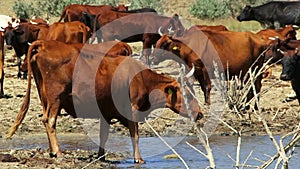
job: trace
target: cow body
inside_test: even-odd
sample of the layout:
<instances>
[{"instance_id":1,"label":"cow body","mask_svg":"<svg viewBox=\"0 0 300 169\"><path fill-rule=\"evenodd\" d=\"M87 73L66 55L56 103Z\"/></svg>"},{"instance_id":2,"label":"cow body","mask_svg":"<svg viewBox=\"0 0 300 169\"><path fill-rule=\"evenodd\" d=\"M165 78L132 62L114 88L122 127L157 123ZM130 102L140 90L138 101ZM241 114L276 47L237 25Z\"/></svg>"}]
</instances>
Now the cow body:
<instances>
[{"instance_id":1,"label":"cow body","mask_svg":"<svg viewBox=\"0 0 300 169\"><path fill-rule=\"evenodd\" d=\"M193 27L185 33L183 37L172 38L165 35L157 42L153 55L155 56L154 65L166 59L173 59L177 61L184 62L191 68L195 64L195 71L194 76L198 81L204 94L206 104L210 104L210 97L211 83L210 78L215 78L213 73L215 69L213 62L216 62L220 72L224 71L225 75L229 72L228 76L241 75L242 79L253 63L253 67L258 66L259 69L263 64L264 59L263 57L259 58L260 55L266 47L263 40L257 35L250 32L210 31L206 31L202 32L195 27ZM261 76L259 76L255 83L257 92L259 92L261 87ZM252 98L253 92L248 98ZM227 63L228 65L228 71L227 68Z\"/></svg>"},{"instance_id":2,"label":"cow body","mask_svg":"<svg viewBox=\"0 0 300 169\"><path fill-rule=\"evenodd\" d=\"M286 81L291 81L291 83L292 87L296 94L299 104L300 106L300 56L297 50L296 53L292 55L287 55L283 57L281 62L282 64L282 72L280 76L280 79Z\"/></svg>"},{"instance_id":3,"label":"cow body","mask_svg":"<svg viewBox=\"0 0 300 169\"><path fill-rule=\"evenodd\" d=\"M14 49L15 52L18 60L17 66L18 64L18 78L21 78L22 75L21 70L21 57L25 54L26 56L29 46L28 42L29 43L31 43L36 40L40 38L41 39L45 38L48 33L48 25L42 24L37 24L39 25L29 23L25 22L27 23L21 23L15 28L11 26L5 28L5 39L7 47L9 50ZM26 76L26 74L23 75Z\"/></svg>"},{"instance_id":4,"label":"cow body","mask_svg":"<svg viewBox=\"0 0 300 169\"><path fill-rule=\"evenodd\" d=\"M63 10L61 17L58 22L61 22L64 18L64 22L79 21L83 14L83 13L87 13L92 15L96 15L101 12L108 10L113 10L122 11L129 10L127 9L129 8L124 5L119 5L118 7L114 7L109 5L84 5L76 4L73 4L66 6Z\"/></svg>"},{"instance_id":5,"label":"cow body","mask_svg":"<svg viewBox=\"0 0 300 169\"><path fill-rule=\"evenodd\" d=\"M104 147L109 132L109 124L112 118L116 118L129 129L132 140L135 162L140 163L144 163L140 155L138 145L138 121L142 120L154 109L158 107L168 107L177 113L188 116L185 106L182 102L182 94L180 84L175 80L156 73L146 68L135 60L129 57L120 56L114 57L106 57L103 51L97 50L91 53L89 49L80 49L64 43L56 41L44 41L40 40L33 43L29 50L28 69L28 73L33 74L43 108L43 115L42 119L47 131L51 152L58 156L62 155L56 136L55 128L57 116L61 109L65 109L67 113L75 117L94 117L101 118L99 156L104 155ZM23 119L29 107L30 94L31 76L28 77L28 86L24 102L17 119L10 131L8 137L11 137ZM195 120L201 117L200 108L195 99L191 99L190 95L188 95L191 112L191 118ZM96 103L91 105L92 100L94 95ZM127 94L129 100L127 101L123 94ZM98 109L102 112L95 115L94 112L98 112ZM81 71L76 70L77 65ZM32 56L34 51L38 51ZM76 109L79 105L80 109ZM93 109L94 105L97 108Z\"/></svg>"},{"instance_id":6,"label":"cow body","mask_svg":"<svg viewBox=\"0 0 300 169\"><path fill-rule=\"evenodd\" d=\"M277 22L280 24L280 27L284 27L286 25L300 25L300 2L290 2L278 1L276 2L269 2L260 6L252 7L248 5L244 8L240 15L236 18L240 21L246 21L255 20L259 22L264 26L267 26L271 28L275 28L274 23Z\"/></svg>"},{"instance_id":7,"label":"cow body","mask_svg":"<svg viewBox=\"0 0 300 169\"><path fill-rule=\"evenodd\" d=\"M170 32L168 30L172 29L176 31L175 32L180 34L184 29L184 28L180 20L178 15L176 14L172 17L161 16L154 13L130 14L126 13L114 12L111 11L99 16L95 21L101 25L100 31L97 31L97 38L106 41L117 39L126 42L136 42L140 41L143 42L143 52L142 56L146 56L146 62L149 63L149 58L151 51L152 47L160 37L158 32L159 28L164 33Z\"/></svg>"},{"instance_id":8,"label":"cow body","mask_svg":"<svg viewBox=\"0 0 300 169\"><path fill-rule=\"evenodd\" d=\"M58 22L52 24L49 28L49 32L47 36L46 40L56 40L67 43L85 43L91 36L91 29L81 22L77 21L72 21L74 22L68 22L64 23Z\"/></svg>"},{"instance_id":9,"label":"cow body","mask_svg":"<svg viewBox=\"0 0 300 169\"><path fill-rule=\"evenodd\" d=\"M195 25L197 28L203 31L228 31L228 28L222 25Z\"/></svg>"}]
</instances>

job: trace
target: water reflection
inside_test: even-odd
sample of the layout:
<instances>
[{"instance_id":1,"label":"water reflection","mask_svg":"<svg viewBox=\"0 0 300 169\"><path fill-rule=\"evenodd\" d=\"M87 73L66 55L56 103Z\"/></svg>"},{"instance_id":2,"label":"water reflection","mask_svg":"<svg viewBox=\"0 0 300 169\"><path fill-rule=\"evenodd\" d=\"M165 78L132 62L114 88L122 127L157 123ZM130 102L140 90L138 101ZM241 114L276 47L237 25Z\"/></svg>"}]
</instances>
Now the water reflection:
<instances>
[{"instance_id":1,"label":"water reflection","mask_svg":"<svg viewBox=\"0 0 300 169\"><path fill-rule=\"evenodd\" d=\"M140 143L141 153L147 163L141 166L141 168L184 168L183 164L181 163L179 159L164 159L163 156L173 153L157 138L151 137L149 138L141 138ZM250 137L243 137L241 151L241 161L245 160L250 152L253 151L252 155L246 164L256 166L262 163L254 159L266 160L269 158L265 155L273 156L276 152L273 144L267 136L254 136ZM215 157L215 161L218 168L223 169L233 168L234 163L228 156L228 154L235 159L236 153L237 138L233 136L212 136L210 139L210 143ZM171 137L166 139L169 144L173 144L175 149L187 163L190 168L204 168L209 165L207 160L201 155L187 145L186 140L201 150L205 151L199 144L197 138L193 137L184 138L180 137ZM0 149L32 149L37 147L48 148L48 141L46 135L34 135L26 137L16 137L6 142L0 142ZM90 138L85 135L71 134L67 135L59 135L58 138L63 150L73 150L80 149L98 151L98 145L93 142ZM109 142L107 144L107 148L113 152L132 152L131 142L129 138L125 137L111 137ZM296 147L296 152L290 163L290 169L300 169L300 147ZM117 165L120 168L134 168L133 159L126 159ZM274 168L274 165L273 165L268 168ZM181 143L177 141L181 139Z\"/></svg>"}]
</instances>

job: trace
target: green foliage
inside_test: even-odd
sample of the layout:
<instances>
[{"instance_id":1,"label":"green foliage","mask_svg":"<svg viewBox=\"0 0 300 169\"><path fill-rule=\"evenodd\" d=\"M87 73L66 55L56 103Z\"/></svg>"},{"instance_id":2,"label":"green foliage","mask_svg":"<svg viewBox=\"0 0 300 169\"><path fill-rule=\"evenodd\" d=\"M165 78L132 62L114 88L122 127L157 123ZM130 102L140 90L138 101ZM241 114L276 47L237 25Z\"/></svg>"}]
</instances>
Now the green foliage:
<instances>
[{"instance_id":1,"label":"green foliage","mask_svg":"<svg viewBox=\"0 0 300 169\"><path fill-rule=\"evenodd\" d=\"M223 16L227 16L229 13L229 12L226 7L226 6L222 0L197 0L190 8L190 13L194 16L201 19L206 18L212 19L219 18Z\"/></svg>"},{"instance_id":2,"label":"green foliage","mask_svg":"<svg viewBox=\"0 0 300 169\"><path fill-rule=\"evenodd\" d=\"M131 3L130 9L145 8L153 8L157 11L161 13L163 12L163 4L162 0L129 0L129 3Z\"/></svg>"},{"instance_id":3,"label":"green foliage","mask_svg":"<svg viewBox=\"0 0 300 169\"><path fill-rule=\"evenodd\" d=\"M96 0L53 0L47 1L49 0L45 1L39 1L27 3L20 1L15 1L13 8L14 11L18 17L22 17L29 18L33 16L40 16L48 18L54 16L60 16L63 9L66 5L73 4L91 4L96 2Z\"/></svg>"},{"instance_id":4,"label":"green foliage","mask_svg":"<svg viewBox=\"0 0 300 169\"><path fill-rule=\"evenodd\" d=\"M244 8L246 4L256 5L260 5L267 2L269 0L196 0L190 7L190 13L194 16L201 19L209 19L224 18L230 16L234 17L238 15L240 11Z\"/></svg>"},{"instance_id":5,"label":"green foliage","mask_svg":"<svg viewBox=\"0 0 300 169\"><path fill-rule=\"evenodd\" d=\"M18 16L16 17L22 18L20 17L24 18L28 18L33 15L34 11L33 7L32 9L33 4L31 1L29 4L19 1L15 1L14 4L13 9L15 13Z\"/></svg>"}]
</instances>

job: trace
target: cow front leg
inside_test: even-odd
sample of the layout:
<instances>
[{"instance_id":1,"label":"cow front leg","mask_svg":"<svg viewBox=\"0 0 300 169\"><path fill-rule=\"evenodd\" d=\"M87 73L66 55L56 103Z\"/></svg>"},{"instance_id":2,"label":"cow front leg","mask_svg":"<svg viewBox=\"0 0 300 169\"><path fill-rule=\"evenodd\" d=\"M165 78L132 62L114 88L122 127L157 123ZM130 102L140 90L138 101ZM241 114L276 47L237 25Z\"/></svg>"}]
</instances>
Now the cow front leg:
<instances>
[{"instance_id":1,"label":"cow front leg","mask_svg":"<svg viewBox=\"0 0 300 169\"><path fill-rule=\"evenodd\" d=\"M44 115L43 116L42 121L46 129L47 134L49 143L50 152L50 156L53 157L61 157L62 155L62 153L60 149L56 134L56 122L59 110L59 103L55 103L57 104L49 104L47 107L46 111L44 111Z\"/></svg>"},{"instance_id":2,"label":"cow front leg","mask_svg":"<svg viewBox=\"0 0 300 169\"><path fill-rule=\"evenodd\" d=\"M139 145L138 147L139 141L138 124L139 123L135 122L129 121L128 126L130 133L133 149L134 163L137 163L142 164L146 162L142 159L142 158L140 154Z\"/></svg>"},{"instance_id":3,"label":"cow front leg","mask_svg":"<svg viewBox=\"0 0 300 169\"><path fill-rule=\"evenodd\" d=\"M105 119L101 119L100 124L100 131L99 136L100 134L100 144L98 153L98 157L102 157L100 159L101 161L105 161L105 155L104 157L105 151L105 145L107 141L108 137L109 129L109 125Z\"/></svg>"}]
</instances>

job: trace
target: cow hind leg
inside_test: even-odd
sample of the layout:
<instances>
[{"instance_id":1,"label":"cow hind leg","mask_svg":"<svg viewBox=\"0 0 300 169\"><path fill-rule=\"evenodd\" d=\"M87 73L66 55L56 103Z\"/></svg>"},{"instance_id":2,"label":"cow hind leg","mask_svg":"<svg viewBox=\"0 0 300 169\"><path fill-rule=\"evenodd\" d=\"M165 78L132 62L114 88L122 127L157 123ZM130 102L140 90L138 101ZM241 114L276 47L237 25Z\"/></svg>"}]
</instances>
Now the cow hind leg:
<instances>
[{"instance_id":1,"label":"cow hind leg","mask_svg":"<svg viewBox=\"0 0 300 169\"><path fill-rule=\"evenodd\" d=\"M101 161L105 161L105 145L107 141L108 137L109 129L109 125L105 119L103 119L105 118L101 119L100 124L100 134L99 132L100 138L100 144L98 154L98 158L99 156Z\"/></svg>"},{"instance_id":2,"label":"cow hind leg","mask_svg":"<svg viewBox=\"0 0 300 169\"><path fill-rule=\"evenodd\" d=\"M62 155L62 153L60 149L56 134L56 122L58 114L60 110L59 106L59 102L58 102L54 104L48 104L47 107L46 111L44 111L44 115L43 116L42 121L46 129L47 134L49 143L50 151L50 156L53 157L61 157Z\"/></svg>"},{"instance_id":3,"label":"cow hind leg","mask_svg":"<svg viewBox=\"0 0 300 169\"><path fill-rule=\"evenodd\" d=\"M139 142L138 125L138 124L139 123L130 121L128 124L128 126L130 133L133 149L134 155L134 163L137 163L142 164L146 162L142 159L142 158L140 154L139 145L138 147Z\"/></svg>"}]
</instances>

